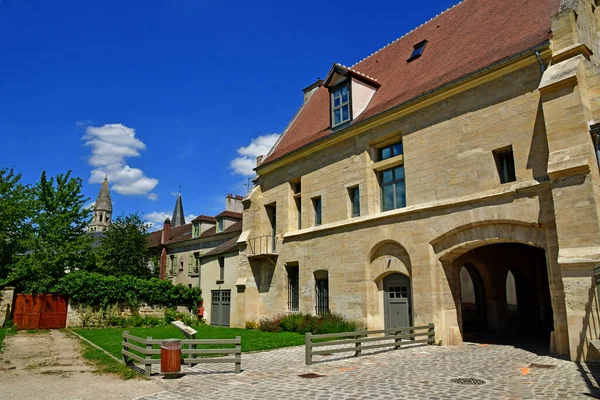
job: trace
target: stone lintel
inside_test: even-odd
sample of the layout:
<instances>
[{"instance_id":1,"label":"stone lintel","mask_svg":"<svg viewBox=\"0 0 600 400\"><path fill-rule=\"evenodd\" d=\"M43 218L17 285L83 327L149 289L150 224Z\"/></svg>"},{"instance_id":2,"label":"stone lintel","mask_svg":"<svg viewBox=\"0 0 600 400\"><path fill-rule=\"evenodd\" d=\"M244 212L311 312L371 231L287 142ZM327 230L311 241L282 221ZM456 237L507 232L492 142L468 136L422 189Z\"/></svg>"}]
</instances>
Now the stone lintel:
<instances>
[{"instance_id":1,"label":"stone lintel","mask_svg":"<svg viewBox=\"0 0 600 400\"><path fill-rule=\"evenodd\" d=\"M590 156L588 147L583 145L573 147L552 152L549 156L548 167L548 174L552 180L560 179L565 177L582 174L587 174L590 172L589 157Z\"/></svg>"},{"instance_id":2,"label":"stone lintel","mask_svg":"<svg viewBox=\"0 0 600 400\"><path fill-rule=\"evenodd\" d=\"M578 77L577 76L579 64L584 60L583 56L579 55L556 64L550 66L544 73L538 88L543 93L551 92L568 85L576 85L578 81Z\"/></svg>"},{"instance_id":3,"label":"stone lintel","mask_svg":"<svg viewBox=\"0 0 600 400\"><path fill-rule=\"evenodd\" d=\"M557 64L568 59L574 58L581 54L584 57L589 60L593 53L591 49L587 45L583 43L577 43L559 51L552 55L552 63Z\"/></svg>"},{"instance_id":4,"label":"stone lintel","mask_svg":"<svg viewBox=\"0 0 600 400\"><path fill-rule=\"evenodd\" d=\"M600 264L600 245L598 246L575 248L563 248L559 249L558 262L561 265L561 269L588 270L591 277L593 274L594 268Z\"/></svg>"}]
</instances>

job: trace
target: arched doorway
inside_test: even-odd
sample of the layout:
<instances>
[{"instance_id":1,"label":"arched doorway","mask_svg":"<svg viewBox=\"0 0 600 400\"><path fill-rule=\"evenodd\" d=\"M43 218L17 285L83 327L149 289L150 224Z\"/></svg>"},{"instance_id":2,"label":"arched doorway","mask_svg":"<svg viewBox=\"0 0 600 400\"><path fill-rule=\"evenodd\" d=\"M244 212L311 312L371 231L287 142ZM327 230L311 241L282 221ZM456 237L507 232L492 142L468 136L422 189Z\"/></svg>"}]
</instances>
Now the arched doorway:
<instances>
[{"instance_id":1,"label":"arched doorway","mask_svg":"<svg viewBox=\"0 0 600 400\"><path fill-rule=\"evenodd\" d=\"M412 318L412 310L410 278L403 274L396 273L386 276L383 281L384 295L384 316L386 329L411 326Z\"/></svg>"},{"instance_id":2,"label":"arched doorway","mask_svg":"<svg viewBox=\"0 0 600 400\"><path fill-rule=\"evenodd\" d=\"M460 268L460 286L461 308L463 331L464 336L480 333L487 330L486 302L485 301L485 290L481 276L474 265L468 263Z\"/></svg>"},{"instance_id":3,"label":"arched doorway","mask_svg":"<svg viewBox=\"0 0 600 400\"><path fill-rule=\"evenodd\" d=\"M470 341L479 341L489 343L506 343L537 351L548 352L550 345L550 335L554 325L545 252L543 249L519 243L502 243L487 245L470 250L454 261L464 266L460 271L461 292L460 297L462 316L462 330L464 339ZM473 286L472 293L469 293L470 287L463 270L467 271ZM470 302L474 297L475 307Z\"/></svg>"}]
</instances>

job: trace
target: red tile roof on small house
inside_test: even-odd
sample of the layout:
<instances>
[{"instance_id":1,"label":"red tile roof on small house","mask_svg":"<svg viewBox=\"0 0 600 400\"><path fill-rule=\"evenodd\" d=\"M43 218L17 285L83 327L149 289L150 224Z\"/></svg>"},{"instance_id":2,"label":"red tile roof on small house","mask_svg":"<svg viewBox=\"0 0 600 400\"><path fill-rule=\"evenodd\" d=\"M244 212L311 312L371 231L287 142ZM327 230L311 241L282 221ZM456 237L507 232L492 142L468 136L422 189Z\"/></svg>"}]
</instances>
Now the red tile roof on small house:
<instances>
[{"instance_id":1,"label":"red tile roof on small house","mask_svg":"<svg viewBox=\"0 0 600 400\"><path fill-rule=\"evenodd\" d=\"M517 54L531 49L549 40L551 33L551 16L559 12L560 0L465 0L349 68L354 73L369 77L380 85L365 111L351 122L354 124L404 103ZM264 165L331 134L330 125L330 102L328 88L320 86L308 100L269 156L263 161ZM409 62L414 46L427 39L427 45L422 55Z\"/></svg>"},{"instance_id":2,"label":"red tile roof on small house","mask_svg":"<svg viewBox=\"0 0 600 400\"><path fill-rule=\"evenodd\" d=\"M235 212L231 211L224 211L222 212L216 216L216 218L225 217L227 217L235 219L242 219L242 213Z\"/></svg>"},{"instance_id":3,"label":"red tile roof on small house","mask_svg":"<svg viewBox=\"0 0 600 400\"><path fill-rule=\"evenodd\" d=\"M191 221L192 222L198 222L203 221L216 223L216 218L214 217L204 215L200 215Z\"/></svg>"}]
</instances>

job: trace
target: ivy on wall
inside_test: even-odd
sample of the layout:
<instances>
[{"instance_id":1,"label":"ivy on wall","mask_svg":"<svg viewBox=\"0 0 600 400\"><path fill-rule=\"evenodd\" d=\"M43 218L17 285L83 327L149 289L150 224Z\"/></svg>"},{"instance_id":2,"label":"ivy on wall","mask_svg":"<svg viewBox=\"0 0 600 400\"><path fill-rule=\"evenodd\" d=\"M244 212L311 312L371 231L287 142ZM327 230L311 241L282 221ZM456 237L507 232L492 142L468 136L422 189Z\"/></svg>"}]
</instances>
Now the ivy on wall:
<instances>
[{"instance_id":1,"label":"ivy on wall","mask_svg":"<svg viewBox=\"0 0 600 400\"><path fill-rule=\"evenodd\" d=\"M78 303L105 308L114 304L120 304L135 309L142 305L174 308L178 306L183 306L190 309L197 308L202 300L200 288L189 288L181 284L173 285L170 281L162 280L157 278L143 279L130 276L107 276L97 273L79 271L68 274L60 279L59 283L53 288L52 293L68 295L71 300Z\"/></svg>"}]
</instances>

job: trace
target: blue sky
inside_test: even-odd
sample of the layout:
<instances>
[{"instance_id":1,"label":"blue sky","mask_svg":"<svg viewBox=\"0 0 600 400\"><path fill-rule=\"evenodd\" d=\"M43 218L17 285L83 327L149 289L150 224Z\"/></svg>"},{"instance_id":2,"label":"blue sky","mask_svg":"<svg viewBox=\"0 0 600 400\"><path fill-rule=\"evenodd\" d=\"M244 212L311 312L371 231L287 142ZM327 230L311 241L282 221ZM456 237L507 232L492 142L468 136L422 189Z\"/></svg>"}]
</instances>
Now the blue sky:
<instances>
[{"instance_id":1,"label":"blue sky","mask_svg":"<svg viewBox=\"0 0 600 400\"><path fill-rule=\"evenodd\" d=\"M156 223L172 212L180 183L186 215L215 214L222 211L226 194L245 194L247 177L244 173L253 158L271 144L302 103L302 89L327 73L333 62L351 65L455 4L458 0L434 0L424 3L399 1L330 3L313 1L293 2L209 2L197 0L95 1L0 0L0 137L3 141L0 168L14 167L28 184L37 181L43 169L53 175L71 170L84 181L84 193L94 201L105 173L109 174L114 214L137 211Z\"/></svg>"}]
</instances>

